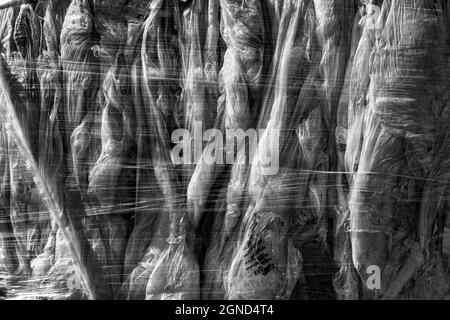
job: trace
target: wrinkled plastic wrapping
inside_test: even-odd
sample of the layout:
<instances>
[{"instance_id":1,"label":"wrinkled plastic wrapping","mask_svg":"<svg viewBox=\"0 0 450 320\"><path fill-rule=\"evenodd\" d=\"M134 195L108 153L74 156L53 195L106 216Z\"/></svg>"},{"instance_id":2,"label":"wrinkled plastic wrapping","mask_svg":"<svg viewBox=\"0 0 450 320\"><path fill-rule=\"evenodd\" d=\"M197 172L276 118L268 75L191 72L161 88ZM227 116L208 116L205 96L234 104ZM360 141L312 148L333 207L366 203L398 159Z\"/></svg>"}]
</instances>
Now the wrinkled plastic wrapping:
<instances>
[{"instance_id":1,"label":"wrinkled plastic wrapping","mask_svg":"<svg viewBox=\"0 0 450 320\"><path fill-rule=\"evenodd\" d=\"M450 295L450 218L448 201L450 172L450 7L446 0L153 0L139 1L49 0L15 5L0 10L0 299L136 299L140 300L251 299L448 299Z\"/></svg>"}]
</instances>

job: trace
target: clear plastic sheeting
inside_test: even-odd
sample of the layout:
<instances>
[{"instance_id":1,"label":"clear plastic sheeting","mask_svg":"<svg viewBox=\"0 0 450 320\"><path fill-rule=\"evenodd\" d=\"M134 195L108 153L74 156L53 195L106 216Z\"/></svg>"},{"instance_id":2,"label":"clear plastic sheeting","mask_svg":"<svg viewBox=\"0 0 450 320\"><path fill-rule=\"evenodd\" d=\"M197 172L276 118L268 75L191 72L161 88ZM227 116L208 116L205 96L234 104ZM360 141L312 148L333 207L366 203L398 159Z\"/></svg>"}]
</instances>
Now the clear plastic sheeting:
<instances>
[{"instance_id":1,"label":"clear plastic sheeting","mask_svg":"<svg viewBox=\"0 0 450 320\"><path fill-rule=\"evenodd\" d=\"M429 299L450 299L450 114L450 7L447 0L144 0L44 0L40 1L0 1L0 299L42 299L216 300Z\"/></svg>"}]
</instances>

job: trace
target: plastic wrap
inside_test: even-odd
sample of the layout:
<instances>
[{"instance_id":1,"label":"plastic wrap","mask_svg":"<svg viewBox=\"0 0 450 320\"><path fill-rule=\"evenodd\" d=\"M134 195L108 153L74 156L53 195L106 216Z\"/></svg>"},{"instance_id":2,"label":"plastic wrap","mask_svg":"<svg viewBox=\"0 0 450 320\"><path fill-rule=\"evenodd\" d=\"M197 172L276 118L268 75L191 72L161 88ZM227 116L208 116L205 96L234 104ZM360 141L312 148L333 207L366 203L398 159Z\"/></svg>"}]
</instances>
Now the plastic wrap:
<instances>
[{"instance_id":1,"label":"plastic wrap","mask_svg":"<svg viewBox=\"0 0 450 320\"><path fill-rule=\"evenodd\" d=\"M0 4L0 273L0 299L126 299L130 300L263 299L449 299L450 216L448 203L450 135L450 29L450 8L447 0L150 0L142 1L44 0L40 1L10 1Z\"/></svg>"}]
</instances>

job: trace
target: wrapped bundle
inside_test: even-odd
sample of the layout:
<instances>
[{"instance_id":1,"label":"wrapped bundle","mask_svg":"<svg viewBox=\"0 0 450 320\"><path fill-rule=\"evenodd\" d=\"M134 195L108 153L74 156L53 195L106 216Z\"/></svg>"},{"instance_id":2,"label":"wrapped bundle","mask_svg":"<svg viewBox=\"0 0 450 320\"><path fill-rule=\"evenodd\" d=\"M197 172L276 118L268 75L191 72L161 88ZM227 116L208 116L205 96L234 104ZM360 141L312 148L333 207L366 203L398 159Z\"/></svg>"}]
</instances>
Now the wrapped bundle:
<instances>
[{"instance_id":1,"label":"wrapped bundle","mask_svg":"<svg viewBox=\"0 0 450 320\"><path fill-rule=\"evenodd\" d=\"M437 31L442 20L442 13L436 10L433 1L384 1L377 26L381 26L376 35L379 39L372 60L369 92L364 121L358 167L352 181L349 201L351 234L354 264L365 284L367 280L367 268L376 264L383 272L381 291L365 288L364 297L371 298L375 297L396 298L415 274L431 261L421 255L434 247L430 241L436 219L440 214L441 195L445 188L438 181L447 174L446 166L442 161L441 154L446 148L446 126L442 126L440 118L447 102L445 77L442 72L444 46L442 37ZM414 220L419 221L418 228L414 228ZM421 183L419 179L426 179L426 184ZM414 199L421 199L420 206ZM414 242L419 239L420 246ZM439 170L434 170L439 165Z\"/></svg>"},{"instance_id":2,"label":"wrapped bundle","mask_svg":"<svg viewBox=\"0 0 450 320\"><path fill-rule=\"evenodd\" d=\"M39 97L37 93L39 85L36 74L35 63L41 45L33 40L35 37L39 38L41 30L38 18L31 5L21 5L14 24L14 30L12 34L12 38L18 51L12 51L8 62L11 72L10 79L15 83L13 79L17 79L13 89L16 94L16 104L22 99L23 107L17 109L17 115L28 140L33 155L37 157L39 140L34 138L38 135L39 122L34 120L39 117ZM39 193L24 159L20 156L19 147L10 133L8 150L10 175L10 210L12 226L17 243L17 249L21 273L30 274L30 260L42 251L43 247L41 239L41 229L48 220L41 224L40 215L42 208L39 203Z\"/></svg>"},{"instance_id":3,"label":"wrapped bundle","mask_svg":"<svg viewBox=\"0 0 450 320\"><path fill-rule=\"evenodd\" d=\"M218 74L220 66L219 54L220 22L220 0L208 0L207 22L208 26L206 34L206 38L204 52L204 69L205 79L207 86L207 90L211 98L217 98L218 82Z\"/></svg>"},{"instance_id":4,"label":"wrapped bundle","mask_svg":"<svg viewBox=\"0 0 450 320\"><path fill-rule=\"evenodd\" d=\"M124 15L122 14L128 1L124 0L114 1L114 2L102 0L92 0L92 6L93 14L95 18L94 22L95 22L96 31L99 36L99 45L101 50L107 53L110 57L115 57L117 51L122 47L126 40L126 34L127 24Z\"/></svg>"},{"instance_id":5,"label":"wrapped bundle","mask_svg":"<svg viewBox=\"0 0 450 320\"><path fill-rule=\"evenodd\" d=\"M164 196L156 182L156 178L152 166L152 156L155 151L149 147L155 138L150 135L158 124L155 120L150 118L149 104L154 103L160 92L159 88L163 80L162 71L159 67L158 44L158 30L162 22L162 11L164 7L164 1L157 1L148 8L148 13L140 15L140 19L128 22L140 30L140 39L133 40L129 38L128 42L130 45L134 41L141 46L135 48L133 53L134 59L132 64L131 77L132 90L136 116L136 142L137 146L136 165L136 195L133 231L129 238L125 259L125 276L129 276L135 268L139 267L152 240L155 224L162 222L167 223L169 214L164 207ZM146 69L143 69L142 50L143 33L147 28L147 36L145 45ZM138 293L144 298L147 281L139 281L139 285L144 288ZM153 81L152 86L147 85L144 79L144 70L149 73L147 77ZM164 230L159 230L160 233L167 235L168 229L167 224ZM168 132L163 132L163 139L165 144ZM133 48L129 47L130 59ZM160 121L165 125L165 120L163 116ZM159 219L159 215L163 215L165 219ZM158 109L158 116L163 109ZM134 271L133 279L137 277ZM142 17L148 17L142 21ZM155 99L151 103L150 99ZM164 228L163 224L160 228Z\"/></svg>"},{"instance_id":6,"label":"wrapped bundle","mask_svg":"<svg viewBox=\"0 0 450 320\"><path fill-rule=\"evenodd\" d=\"M188 189L188 204L194 209L190 212L194 217L195 221L200 221L210 191L214 184L229 181L225 195L227 206L225 217L219 213L214 224L220 223L223 227L217 232L213 232L211 238L212 243L208 245L210 249L206 255L207 263L204 267L206 280L205 295L207 290L213 296L223 294L223 272L229 267L233 245L225 247L233 230L238 231L242 211L246 205L245 200L248 199L247 189L250 164L256 142L246 131L255 127L262 89L262 82L265 75L265 29L263 9L261 2L249 2L244 6L235 2L221 1L221 33L227 47L224 57L223 66L220 73L221 95L219 102L224 102L223 123L222 127L226 132L226 149L215 151L221 153L211 162L206 158L212 153L207 146L201 161L209 163L223 163L232 164L228 179L228 170L224 171L224 166L200 163L197 167ZM208 264L219 264L221 268L216 268Z\"/></svg>"},{"instance_id":7,"label":"wrapped bundle","mask_svg":"<svg viewBox=\"0 0 450 320\"><path fill-rule=\"evenodd\" d=\"M9 129L9 133L17 147L17 151L21 154L19 158L23 160L33 182L42 195L42 200L48 208L52 215L60 226L67 225L66 220L69 216L62 209L63 204L60 199L56 199L50 190L51 186L47 186L47 181L37 163L38 157L33 150L29 135L27 124L23 121L24 117L22 113L27 109L17 107L22 105L22 97L23 87L9 71L2 56L1 61L1 89L5 100L5 104L3 104L2 119ZM90 257L87 248L86 243L80 228L76 229L70 226L70 231L65 233L71 253L75 260L75 265L82 278L82 282L91 297L100 297L97 294L99 290L95 283L96 281L88 270L88 262ZM29 50L27 37L23 38L22 35L26 34L28 19L21 18L20 22L26 24L15 30L21 30L16 37L24 53ZM80 248L83 248L84 255L82 257ZM36 143L40 141L37 139L32 140ZM40 110L38 106L35 110Z\"/></svg>"},{"instance_id":8,"label":"wrapped bundle","mask_svg":"<svg viewBox=\"0 0 450 320\"><path fill-rule=\"evenodd\" d=\"M277 40L278 34L278 30L280 23L283 7L284 0L268 0L267 2L268 10L270 14L270 23L272 35L272 39L275 46Z\"/></svg>"},{"instance_id":9,"label":"wrapped bundle","mask_svg":"<svg viewBox=\"0 0 450 320\"><path fill-rule=\"evenodd\" d=\"M62 117L63 98L62 69L60 59L60 33L69 1L63 1L57 7L54 1L48 1L45 8L44 21L42 29L44 37L46 50L39 56L37 67L37 74L40 82L41 106L39 137L39 156L38 161L40 170L53 196L58 202L62 202L64 197L63 193L64 179L64 137L63 133L64 129ZM54 262L56 239L56 234L59 228L55 220L52 218L48 240L42 253L31 262L34 277L41 277L45 276Z\"/></svg>"},{"instance_id":10,"label":"wrapped bundle","mask_svg":"<svg viewBox=\"0 0 450 320\"><path fill-rule=\"evenodd\" d=\"M0 221L0 256L2 257L1 264L1 269L9 274L15 274L19 265L17 257L16 246L16 240L13 232L10 213L10 178L8 147L8 136L7 129L2 122L1 126L0 155L1 182L0 187L1 192L0 201L1 214ZM18 14L15 8L0 10L1 19L0 32L0 36L2 47L1 53L5 56L6 60L9 60L11 56L11 48L13 45L13 37L15 16ZM1 94L2 104L5 103L4 98Z\"/></svg>"},{"instance_id":11,"label":"wrapped bundle","mask_svg":"<svg viewBox=\"0 0 450 320\"><path fill-rule=\"evenodd\" d=\"M348 235L349 223L348 194L350 189L346 167L345 158L348 138L350 93L351 88L350 86L353 68L356 57L356 52L362 35L363 27L360 23L362 16L360 9L355 15L353 26L351 47L344 84L341 93L337 115L336 142L338 162L337 166L338 170L337 183L337 203L335 221L333 256L336 263L340 269L335 278L335 288L339 299L356 299L358 296L358 279L352 261L352 251L349 234Z\"/></svg>"},{"instance_id":12,"label":"wrapped bundle","mask_svg":"<svg viewBox=\"0 0 450 320\"><path fill-rule=\"evenodd\" d=\"M0 188L0 233L0 242L1 270L11 275L18 273L19 262L18 260L16 248L16 239L13 231L10 213L10 183L9 178L10 174L9 170L8 147L8 137L6 129L1 125L0 146L0 165L1 173L0 177L1 181Z\"/></svg>"},{"instance_id":13,"label":"wrapped bundle","mask_svg":"<svg viewBox=\"0 0 450 320\"><path fill-rule=\"evenodd\" d=\"M96 116L97 101L96 97L98 92L100 71L98 58L93 54L96 43L92 3L85 0L73 0L68 7L61 30L60 42L61 60L63 71L64 93L64 101L63 112L66 152L66 191L64 207L68 212L68 222L78 245L83 248L82 254L78 258L85 269L81 275L89 279L83 279L86 283L89 294L104 297L112 295L109 284L105 283L102 271L99 270L99 263L107 264L105 245L99 235L101 231L95 216L87 217L88 203L82 201L87 199L87 195L89 183L89 172L96 160L95 143L95 138L92 131ZM90 278L94 273L94 269L98 274L95 279Z\"/></svg>"},{"instance_id":14,"label":"wrapped bundle","mask_svg":"<svg viewBox=\"0 0 450 320\"><path fill-rule=\"evenodd\" d=\"M348 88L344 85L338 113L338 125L336 129L336 141L338 148L338 166L344 173L338 177L338 181L345 181L338 185L338 208L336 220L337 233L336 237L335 258L340 266L336 287L339 297L349 299L359 298L358 288L359 286L352 260L352 249L349 236L350 222L348 198L352 185L353 174L358 168L360 157L364 118L366 110L366 98L370 81L370 58L375 42L375 31L373 20L375 16L369 11L368 0L366 6L362 6L357 16L361 17L353 31L353 43L356 47L348 66ZM342 190L346 185L349 190Z\"/></svg>"},{"instance_id":15,"label":"wrapped bundle","mask_svg":"<svg viewBox=\"0 0 450 320\"><path fill-rule=\"evenodd\" d=\"M65 91L64 108L65 129L70 147L69 166L71 185L76 186L81 193L85 195L88 185L89 163L90 157L89 150L91 135L90 131L95 118L96 104L96 98L98 87L99 63L92 50L95 44L94 33L94 23L90 1L76 0L71 2L66 14L61 33L61 57L64 74Z\"/></svg>"},{"instance_id":16,"label":"wrapped bundle","mask_svg":"<svg viewBox=\"0 0 450 320\"><path fill-rule=\"evenodd\" d=\"M138 168L143 171L137 183L138 192L139 214L135 218L135 226L128 245L126 267L132 266L141 261L132 273L128 298L137 299L142 297L142 288L145 283L145 299L193 299L199 296L199 274L198 265L188 245L188 233L190 222L185 218L186 210L180 194L179 178L171 159L165 111L170 108L170 86L164 85L177 78L173 74L176 70L176 55L166 54L172 52L173 45L169 32L174 32L170 24L173 18L167 10L170 2L164 1L152 2L150 13L143 27L143 34L141 56L136 59L133 65L132 78L135 82L134 101L139 119L137 128L138 154Z\"/></svg>"},{"instance_id":17,"label":"wrapped bundle","mask_svg":"<svg viewBox=\"0 0 450 320\"><path fill-rule=\"evenodd\" d=\"M127 207L127 197L124 191L122 199L118 199L117 194L123 188L118 181L132 181L132 173L124 167L129 161L129 153L133 146L134 133L132 129L134 117L129 86L129 71L123 53L118 52L115 63L106 76L103 85L103 90L105 97L105 104L102 117L102 149L101 154L90 173L88 193L94 208L99 216L98 219L101 223L101 233L107 254L107 272L111 278L112 285L117 286L121 284L122 267L128 233L128 222L127 215L130 211Z\"/></svg>"},{"instance_id":18,"label":"wrapped bundle","mask_svg":"<svg viewBox=\"0 0 450 320\"><path fill-rule=\"evenodd\" d=\"M224 1L221 4L222 13L221 32L227 45L224 61L224 65L221 71L221 81L224 90L222 98L225 102L224 127L233 139L235 135L250 128L254 123L253 113L259 96L264 50L262 14L260 4L256 2L243 7L237 4ZM208 190L210 190L221 170L216 171L215 166L210 164L222 159L222 164L225 159L232 159L237 163L248 163L248 155L243 159L237 159L237 154L245 152L245 139L238 139L237 152L230 150L230 154L215 155L216 159L207 159L211 154L210 148L206 148L190 182L188 189L188 203L191 219L198 225L208 197ZM236 174L241 173L240 177L234 177L235 180L244 180L245 170L235 169ZM236 186L237 190L230 190L230 193L240 193L242 189L232 182L230 188ZM239 208L240 203L230 204ZM232 196L238 199L240 195L236 194ZM234 139L226 142L234 143ZM250 48L247 44L251 44Z\"/></svg>"},{"instance_id":19,"label":"wrapped bundle","mask_svg":"<svg viewBox=\"0 0 450 320\"><path fill-rule=\"evenodd\" d=\"M0 299L4 296L3 283L8 286L7 298L80 299L143 299L154 300L211 299L449 299L450 216L448 203L450 171L450 77L450 6L446 0L127 0L57 0L35 1L8 0L1 3L0 23Z\"/></svg>"},{"instance_id":20,"label":"wrapped bundle","mask_svg":"<svg viewBox=\"0 0 450 320\"><path fill-rule=\"evenodd\" d=\"M151 155L152 170L158 187L163 197L163 207L167 208L167 212L163 212L159 215L168 214L168 223L159 227L168 231L167 243L161 255L155 257L155 262L154 268L150 275L146 290L146 300L163 300L198 299L200 294L199 283L199 267L192 251L192 226L186 215L186 208L180 196L179 178L172 161L168 141L163 138L167 136L167 129L163 116L167 101L161 99L161 92L157 101L154 96L151 84L159 80L152 77L155 73L152 61L147 49L147 42L151 26L157 13L162 7L162 0L152 4L155 14L151 13L144 26L142 53L143 85L142 89L145 99L149 103L148 108L145 112L149 134L149 146L155 150ZM170 62L174 63L176 61L164 61L164 59L174 58L169 55L162 58L161 53L168 44L163 42L158 47L158 54L160 58L162 75L172 75L167 73L173 69L167 68ZM162 104L158 108L158 102ZM154 239L158 242L162 239ZM165 217L161 218L167 221Z\"/></svg>"},{"instance_id":21,"label":"wrapped bundle","mask_svg":"<svg viewBox=\"0 0 450 320\"><path fill-rule=\"evenodd\" d=\"M277 85L272 98L265 98L266 104L261 116L260 123L264 124L269 119L253 160L249 184L252 201L249 206L242 223L243 233L233 258L228 275L225 282L228 299L289 299L301 272L301 253L296 249L290 232L292 220L295 216L295 205L291 198L304 200L307 189L307 175L297 172L304 156L306 162L308 154L302 152L299 138L307 138L298 136L297 129L317 105L318 75L318 46L313 31L315 27L312 1L285 2L279 32L276 52L280 52L280 58L274 61L272 80ZM281 161L278 166L277 159Z\"/></svg>"},{"instance_id":22,"label":"wrapped bundle","mask_svg":"<svg viewBox=\"0 0 450 320\"><path fill-rule=\"evenodd\" d=\"M1 20L2 22L0 28L2 55L3 53L7 61L11 58L11 54L14 48L14 38L13 40L14 27L18 11L16 7L5 9L0 10Z\"/></svg>"}]
</instances>

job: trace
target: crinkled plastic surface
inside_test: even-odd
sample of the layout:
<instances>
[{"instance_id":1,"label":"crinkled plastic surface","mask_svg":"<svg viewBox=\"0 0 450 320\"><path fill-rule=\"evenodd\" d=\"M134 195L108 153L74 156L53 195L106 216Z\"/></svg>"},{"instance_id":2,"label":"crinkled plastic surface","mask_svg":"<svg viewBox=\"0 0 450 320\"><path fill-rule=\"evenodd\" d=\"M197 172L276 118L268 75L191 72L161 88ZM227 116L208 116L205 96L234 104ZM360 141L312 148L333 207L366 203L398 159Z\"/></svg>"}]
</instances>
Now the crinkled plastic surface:
<instances>
[{"instance_id":1,"label":"crinkled plastic surface","mask_svg":"<svg viewBox=\"0 0 450 320\"><path fill-rule=\"evenodd\" d=\"M44 0L0 10L0 291L5 299L126 299L135 300L256 299L449 299L450 216L449 211L450 151L450 6L446 0L148 0L144 1Z\"/></svg>"}]
</instances>

